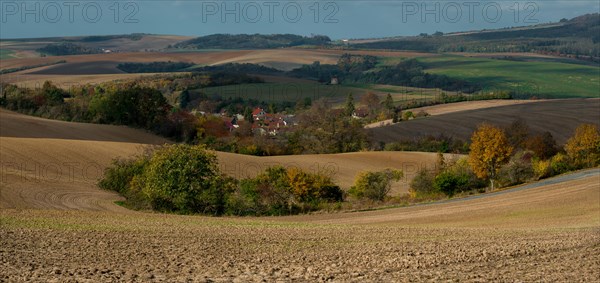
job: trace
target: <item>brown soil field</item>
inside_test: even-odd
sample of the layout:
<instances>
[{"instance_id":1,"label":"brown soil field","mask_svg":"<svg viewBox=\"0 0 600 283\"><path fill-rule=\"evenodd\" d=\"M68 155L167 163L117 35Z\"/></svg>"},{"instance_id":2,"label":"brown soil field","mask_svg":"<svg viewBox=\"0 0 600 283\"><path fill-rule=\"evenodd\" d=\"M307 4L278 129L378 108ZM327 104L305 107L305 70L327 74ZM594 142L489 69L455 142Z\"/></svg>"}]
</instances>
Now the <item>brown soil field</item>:
<instances>
[{"instance_id":1,"label":"brown soil field","mask_svg":"<svg viewBox=\"0 0 600 283\"><path fill-rule=\"evenodd\" d=\"M324 64L335 64L340 56L345 53L360 54L388 57L413 57L434 56L435 54L413 52L391 51L359 51L337 50L303 49L272 49L268 50L231 50L196 52L137 52L83 55L63 56L35 57L7 59L0 61L0 70L51 63L66 59L67 63L31 69L9 74L0 75L0 82L17 83L23 86L34 86L48 80L55 82L60 85L66 85L92 83L99 83L114 80L136 77L143 74L124 74L115 67L121 62L137 62L178 61L189 62L202 65L213 65L233 62L238 63L254 63L285 70L296 68L304 64L310 64L315 61L319 61ZM45 43L35 43L39 45Z\"/></svg>"},{"instance_id":2,"label":"brown soil field","mask_svg":"<svg viewBox=\"0 0 600 283\"><path fill-rule=\"evenodd\" d=\"M550 132L559 144L564 144L573 134L576 127L583 123L600 124L600 99L567 99L565 100L553 100L539 101L521 104L510 105L456 112L402 122L395 124L371 129L375 141L391 142L402 139L409 139L431 135L435 136L442 134L465 140L469 139L478 125L485 122L500 126L507 126L518 118L524 119L534 133Z\"/></svg>"},{"instance_id":3,"label":"brown soil field","mask_svg":"<svg viewBox=\"0 0 600 283\"><path fill-rule=\"evenodd\" d=\"M96 62L137 62L176 61L191 62L199 64L210 64L221 61L245 55L253 51L211 51L209 52L180 52L174 53L152 52L111 53L105 54L78 55L66 56L54 56L35 58L9 59L3 60L0 64L0 69L7 69L25 66L29 66L59 61L64 59L68 63L86 63L93 64Z\"/></svg>"},{"instance_id":4,"label":"brown soil field","mask_svg":"<svg viewBox=\"0 0 600 283\"><path fill-rule=\"evenodd\" d=\"M29 117L2 110L0 114L0 149L2 165L0 188L0 281L88 282L107 281L148 282L216 282L297 281L360 282L463 281L468 282L507 281L591 282L600 279L600 169L593 169L502 192L433 204L374 211L259 218L215 218L199 216L185 216L129 211L113 203L120 196L96 188L94 184L99 172L114 156L127 156L141 150L141 143L160 143L165 141L140 131L121 127L61 122ZM393 156L372 158L367 152L329 159L341 161L340 170L352 166L379 164L377 159L393 161ZM320 156L288 157L287 162L321 162ZM220 154L220 160L232 159L234 163L253 161L251 157Z\"/></svg>"},{"instance_id":5,"label":"brown soil field","mask_svg":"<svg viewBox=\"0 0 600 283\"><path fill-rule=\"evenodd\" d=\"M484 109L502 106L514 105L528 103L544 101L542 100L523 100L511 99L509 100L493 100L471 101L444 104L408 109L405 111L411 111L416 114L421 111L425 111L432 116L440 115L458 112L470 110ZM364 127L366 128L374 128L392 124L392 118L387 120L369 124Z\"/></svg>"},{"instance_id":6,"label":"brown soil field","mask_svg":"<svg viewBox=\"0 0 600 283\"><path fill-rule=\"evenodd\" d=\"M98 74L76 75L53 75L27 74L13 73L11 74L0 75L0 82L14 84L20 87L35 88L41 88L45 81L51 81L54 85L67 90L70 88L80 86L87 84L97 84L120 80L127 80L139 78L145 76L151 76L159 74L157 73L131 74L127 73L115 74ZM43 70L41 68L36 70Z\"/></svg>"},{"instance_id":7,"label":"brown soil field","mask_svg":"<svg viewBox=\"0 0 600 283\"><path fill-rule=\"evenodd\" d=\"M98 61L96 62L65 63L36 69L38 70L30 72L24 72L30 75L71 75L75 74L80 75L108 74L124 74L125 72L118 69L117 66L120 62L108 61Z\"/></svg>"}]
</instances>

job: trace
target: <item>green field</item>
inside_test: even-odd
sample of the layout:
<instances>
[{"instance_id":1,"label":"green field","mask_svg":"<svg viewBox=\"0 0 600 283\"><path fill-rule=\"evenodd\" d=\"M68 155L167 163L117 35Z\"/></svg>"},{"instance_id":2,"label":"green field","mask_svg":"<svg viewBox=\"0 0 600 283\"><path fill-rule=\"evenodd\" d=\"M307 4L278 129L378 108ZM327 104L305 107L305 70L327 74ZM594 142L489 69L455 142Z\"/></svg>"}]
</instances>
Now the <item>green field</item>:
<instances>
[{"instance_id":1,"label":"green field","mask_svg":"<svg viewBox=\"0 0 600 283\"><path fill-rule=\"evenodd\" d=\"M15 53L11 50L5 49L0 49L0 59L5 59L16 58L11 54L14 54Z\"/></svg>"},{"instance_id":2,"label":"green field","mask_svg":"<svg viewBox=\"0 0 600 283\"><path fill-rule=\"evenodd\" d=\"M366 93L366 90L359 88L336 85L326 85L315 82L290 82L288 83L270 83L248 84L233 85L216 87L211 87L202 89L203 92L210 95L218 95L225 98L235 98L239 97L245 99L254 99L259 101L272 102L294 102L302 100L308 97L314 101L323 98L335 104L343 102L349 93L355 94L355 98Z\"/></svg>"},{"instance_id":3,"label":"green field","mask_svg":"<svg viewBox=\"0 0 600 283\"><path fill-rule=\"evenodd\" d=\"M430 89L388 85L372 84L361 84L357 83L341 85L326 85L315 82L287 82L285 83L270 83L233 85L205 88L191 91L194 93L202 92L209 95L218 95L224 98L234 98L253 99L266 102L296 102L304 99L308 97L314 101L321 98L325 99L335 107L340 107L345 103L348 94L352 93L357 104L363 95L369 92L372 92L378 95L382 102L388 93L391 95L396 105L404 105L410 102L417 102L438 101L441 94L456 95L456 92L446 91L439 89Z\"/></svg>"},{"instance_id":4,"label":"green field","mask_svg":"<svg viewBox=\"0 0 600 283\"><path fill-rule=\"evenodd\" d=\"M600 67L552 62L527 62L467 57L450 55L444 55L435 57L419 58L418 60L428 65L426 72L446 75L481 84L486 91L501 90L513 90L517 94L528 94L544 98L600 97Z\"/></svg>"}]
</instances>

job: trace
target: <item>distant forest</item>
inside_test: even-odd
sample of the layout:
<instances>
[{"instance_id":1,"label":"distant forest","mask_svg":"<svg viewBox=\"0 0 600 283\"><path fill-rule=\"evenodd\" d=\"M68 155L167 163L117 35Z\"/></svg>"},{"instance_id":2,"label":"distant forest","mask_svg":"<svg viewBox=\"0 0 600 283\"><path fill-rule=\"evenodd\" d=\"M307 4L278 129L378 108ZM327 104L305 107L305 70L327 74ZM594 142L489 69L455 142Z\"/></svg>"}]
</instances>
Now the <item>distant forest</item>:
<instances>
[{"instance_id":1,"label":"distant forest","mask_svg":"<svg viewBox=\"0 0 600 283\"><path fill-rule=\"evenodd\" d=\"M73 55L90 54L95 54L102 53L102 49L94 48L87 47L82 45L69 42L63 42L57 43L49 44L42 48L35 50L43 54L55 56Z\"/></svg>"},{"instance_id":2,"label":"distant forest","mask_svg":"<svg viewBox=\"0 0 600 283\"><path fill-rule=\"evenodd\" d=\"M174 48L191 49L264 49L290 47L306 45L317 46L327 45L332 41L329 37L319 35L308 37L290 34L275 34L271 35L253 34L252 35L246 34L233 35L227 34L214 34L185 41L175 44Z\"/></svg>"}]
</instances>

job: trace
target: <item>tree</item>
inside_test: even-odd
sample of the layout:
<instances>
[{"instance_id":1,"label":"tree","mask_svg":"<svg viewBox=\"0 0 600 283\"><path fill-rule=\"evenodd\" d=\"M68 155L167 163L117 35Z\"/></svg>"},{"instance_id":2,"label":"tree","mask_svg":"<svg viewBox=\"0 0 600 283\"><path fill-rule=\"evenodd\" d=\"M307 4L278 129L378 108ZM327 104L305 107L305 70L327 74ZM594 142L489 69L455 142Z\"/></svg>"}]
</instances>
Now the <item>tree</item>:
<instances>
[{"instance_id":1,"label":"tree","mask_svg":"<svg viewBox=\"0 0 600 283\"><path fill-rule=\"evenodd\" d=\"M366 106L369 110L371 115L375 116L377 112L379 112L381 105L379 97L374 93L370 92L369 92L361 98L361 103Z\"/></svg>"},{"instance_id":2,"label":"tree","mask_svg":"<svg viewBox=\"0 0 600 283\"><path fill-rule=\"evenodd\" d=\"M186 108L190 101L190 97L189 92L186 88L181 94L179 98L179 108L184 109Z\"/></svg>"},{"instance_id":3,"label":"tree","mask_svg":"<svg viewBox=\"0 0 600 283\"><path fill-rule=\"evenodd\" d=\"M529 150L533 151L533 152L537 158L546 159L550 158L558 152L556 142L553 137L551 133L546 132L540 135L536 135L529 138L524 142L524 147Z\"/></svg>"},{"instance_id":4,"label":"tree","mask_svg":"<svg viewBox=\"0 0 600 283\"><path fill-rule=\"evenodd\" d=\"M244 109L244 115L243 113L244 119L244 120L251 124L254 122L253 116L252 113L252 109L250 107L246 106Z\"/></svg>"},{"instance_id":5,"label":"tree","mask_svg":"<svg viewBox=\"0 0 600 283\"><path fill-rule=\"evenodd\" d=\"M64 101L64 96L66 96L66 92L52 84L50 81L45 81L41 90L42 91L42 95L46 98L46 100L50 105L54 105L63 103Z\"/></svg>"},{"instance_id":6,"label":"tree","mask_svg":"<svg viewBox=\"0 0 600 283\"><path fill-rule=\"evenodd\" d=\"M345 116L352 116L355 110L354 99L353 95L351 94L352 93L348 94L344 111Z\"/></svg>"},{"instance_id":7,"label":"tree","mask_svg":"<svg viewBox=\"0 0 600 283\"><path fill-rule=\"evenodd\" d=\"M384 101L384 107L389 111L394 111L394 104L393 99L390 93L388 93L385 100Z\"/></svg>"},{"instance_id":8,"label":"tree","mask_svg":"<svg viewBox=\"0 0 600 283\"><path fill-rule=\"evenodd\" d=\"M366 198L378 201L383 201L390 191L391 187L392 181L398 181L403 178L403 172L399 170L387 169L379 172L372 172L368 171L360 173L357 178L354 186L350 189L349 193L359 198Z\"/></svg>"},{"instance_id":9,"label":"tree","mask_svg":"<svg viewBox=\"0 0 600 283\"><path fill-rule=\"evenodd\" d=\"M492 191L494 189L494 183L501 166L506 163L509 159L513 150L512 146L510 145L505 133L500 128L487 124L481 124L478 128L472 135L471 140L470 152L468 161L473 170L478 177L484 179L489 178Z\"/></svg>"},{"instance_id":10,"label":"tree","mask_svg":"<svg viewBox=\"0 0 600 283\"><path fill-rule=\"evenodd\" d=\"M590 124L582 124L577 128L573 137L568 140L565 146L565 150L567 154L572 160L576 167L591 167L600 164L600 133L596 125Z\"/></svg>"},{"instance_id":11,"label":"tree","mask_svg":"<svg viewBox=\"0 0 600 283\"><path fill-rule=\"evenodd\" d=\"M394 111L392 117L392 123L396 123L399 122L399 118L398 111Z\"/></svg>"},{"instance_id":12,"label":"tree","mask_svg":"<svg viewBox=\"0 0 600 283\"><path fill-rule=\"evenodd\" d=\"M514 148L525 148L525 142L529 134L530 129L525 120L518 118L511 123L505 130L507 138L510 144Z\"/></svg>"},{"instance_id":13,"label":"tree","mask_svg":"<svg viewBox=\"0 0 600 283\"><path fill-rule=\"evenodd\" d=\"M154 153L144 171L142 192L148 197L153 208L158 210L169 211L211 214L219 215L223 213L227 191L229 186L219 170L217 158L215 154L206 150L205 146L174 145L164 147Z\"/></svg>"}]
</instances>

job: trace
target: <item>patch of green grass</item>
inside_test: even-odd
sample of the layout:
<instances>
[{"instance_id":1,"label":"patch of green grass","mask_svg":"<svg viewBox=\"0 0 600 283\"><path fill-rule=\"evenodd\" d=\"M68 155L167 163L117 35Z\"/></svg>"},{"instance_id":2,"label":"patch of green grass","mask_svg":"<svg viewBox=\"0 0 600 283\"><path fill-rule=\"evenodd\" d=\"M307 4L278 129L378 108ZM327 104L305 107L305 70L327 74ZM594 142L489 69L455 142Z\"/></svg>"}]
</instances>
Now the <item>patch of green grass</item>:
<instances>
[{"instance_id":1,"label":"patch of green grass","mask_svg":"<svg viewBox=\"0 0 600 283\"><path fill-rule=\"evenodd\" d=\"M269 83L247 84L233 85L205 88L201 90L210 95L218 95L225 98L233 98L254 99L259 101L272 102L296 102L304 99L308 97L314 101L323 98L335 103L344 101L348 94L351 93L357 97L365 93L365 90L358 88L339 85L327 85L315 82L291 82L289 83Z\"/></svg>"},{"instance_id":2,"label":"patch of green grass","mask_svg":"<svg viewBox=\"0 0 600 283\"><path fill-rule=\"evenodd\" d=\"M15 56L13 56L14 52L14 51L6 49L0 49L0 59L6 59L15 58Z\"/></svg>"},{"instance_id":3,"label":"patch of green grass","mask_svg":"<svg viewBox=\"0 0 600 283\"><path fill-rule=\"evenodd\" d=\"M417 58L418 60L426 64L428 73L441 74L462 79L482 85L486 91L503 90L511 90L517 94L528 94L539 97L558 98L593 97L600 97L600 67L588 66L555 62L526 62L467 57L454 55L444 55L442 56Z\"/></svg>"},{"instance_id":4,"label":"patch of green grass","mask_svg":"<svg viewBox=\"0 0 600 283\"><path fill-rule=\"evenodd\" d=\"M379 68L386 66L394 66L407 59L406 57L379 57L377 61L376 67Z\"/></svg>"}]
</instances>

